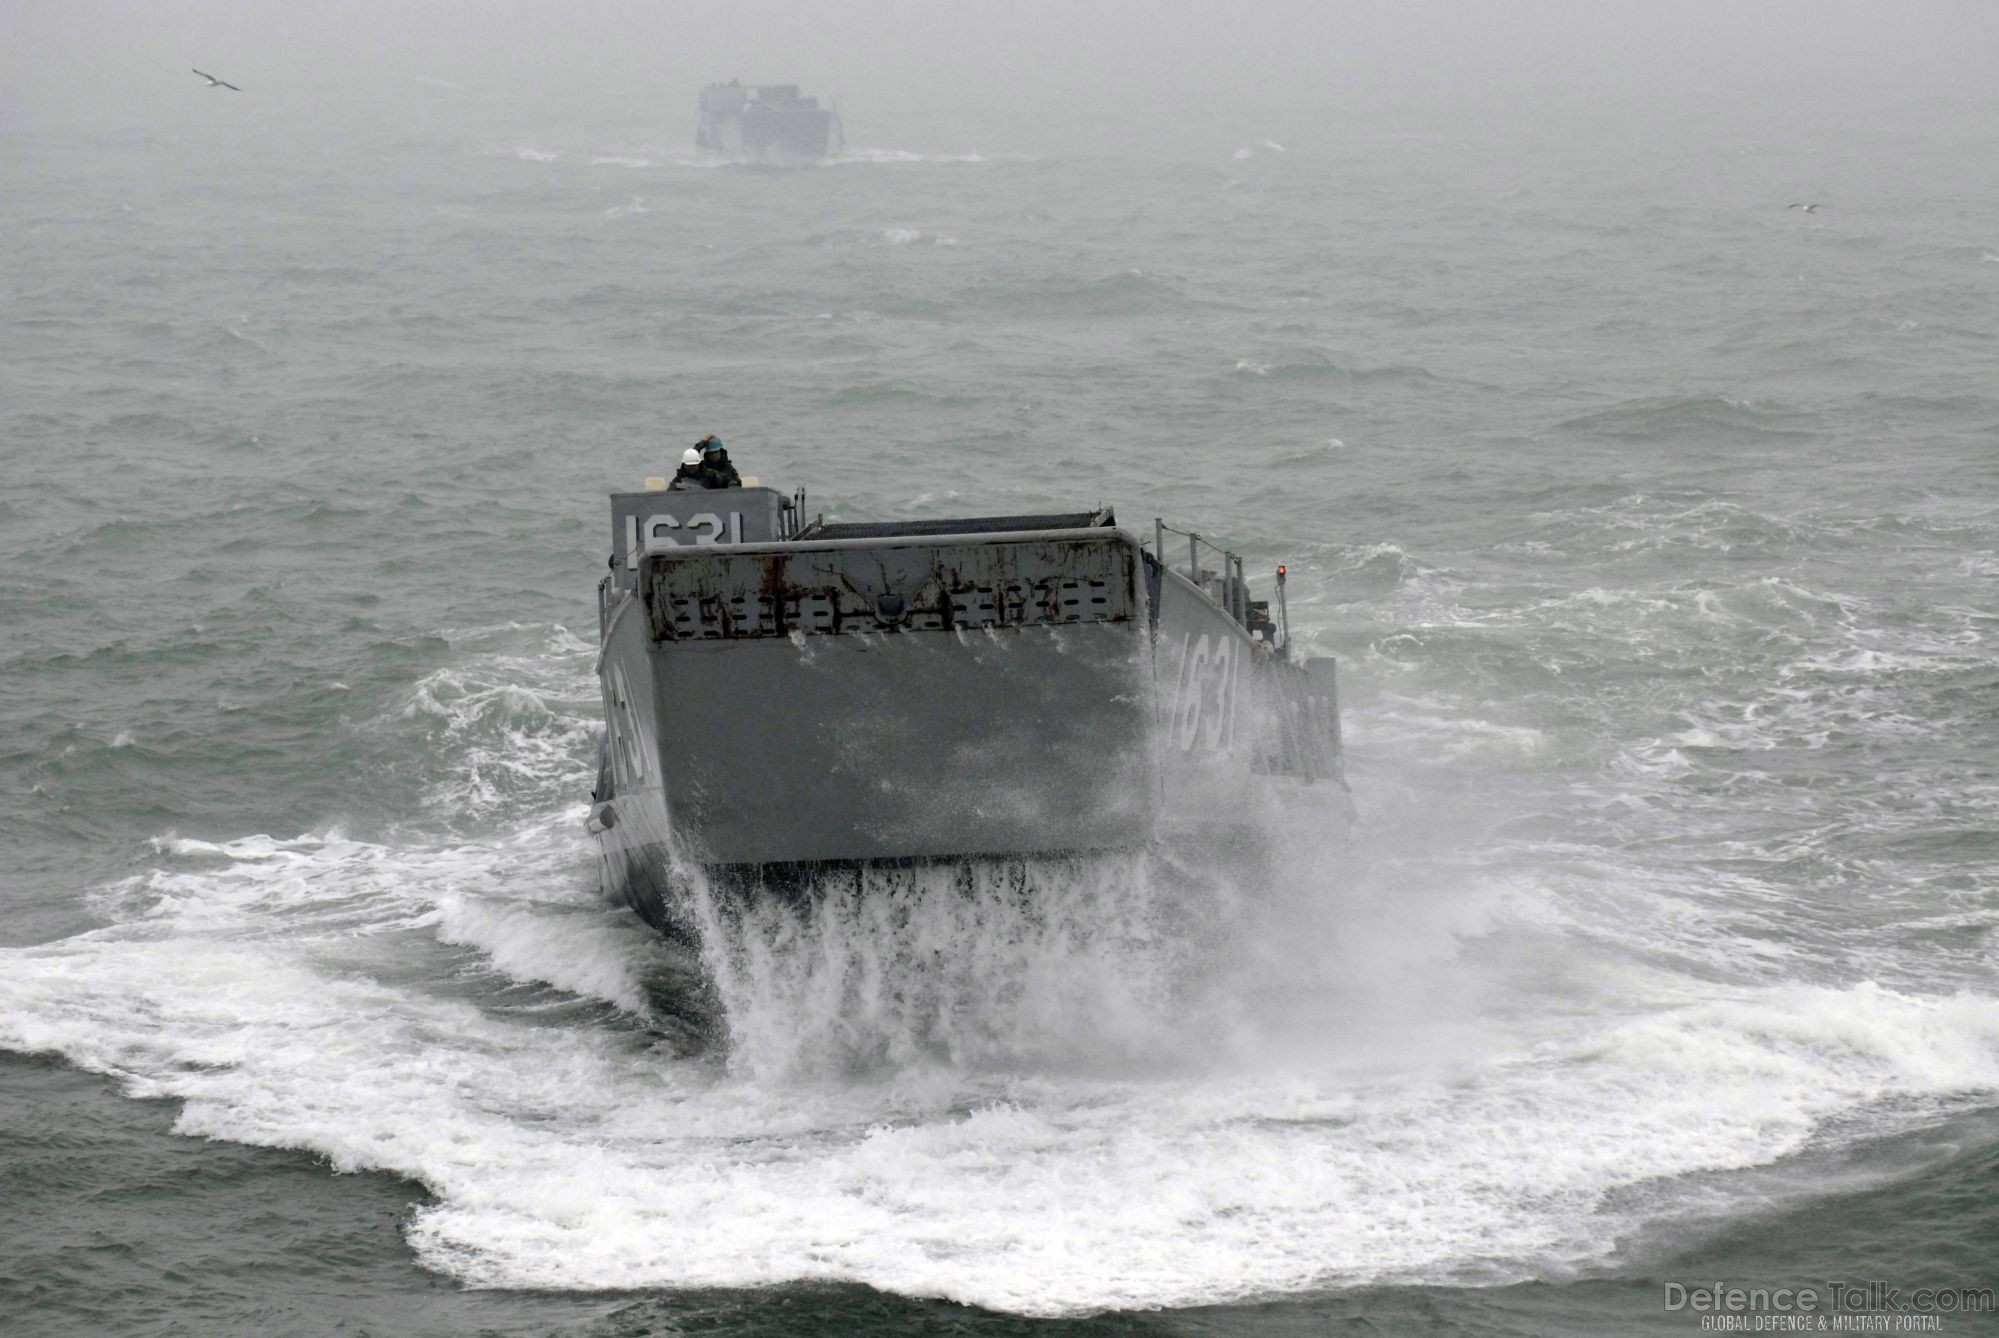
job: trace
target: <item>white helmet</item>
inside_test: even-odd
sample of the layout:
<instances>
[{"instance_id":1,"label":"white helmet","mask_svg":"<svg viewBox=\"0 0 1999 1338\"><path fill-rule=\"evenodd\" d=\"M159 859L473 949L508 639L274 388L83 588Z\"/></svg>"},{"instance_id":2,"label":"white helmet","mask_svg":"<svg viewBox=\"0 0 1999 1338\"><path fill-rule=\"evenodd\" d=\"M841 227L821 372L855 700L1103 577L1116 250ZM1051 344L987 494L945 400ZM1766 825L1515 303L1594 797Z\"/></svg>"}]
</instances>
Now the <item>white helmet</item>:
<instances>
[{"instance_id":1,"label":"white helmet","mask_svg":"<svg viewBox=\"0 0 1999 1338\"><path fill-rule=\"evenodd\" d=\"M703 458L701 452L697 449L691 447L684 451L681 461L683 465L692 466L701 464Z\"/></svg>"}]
</instances>

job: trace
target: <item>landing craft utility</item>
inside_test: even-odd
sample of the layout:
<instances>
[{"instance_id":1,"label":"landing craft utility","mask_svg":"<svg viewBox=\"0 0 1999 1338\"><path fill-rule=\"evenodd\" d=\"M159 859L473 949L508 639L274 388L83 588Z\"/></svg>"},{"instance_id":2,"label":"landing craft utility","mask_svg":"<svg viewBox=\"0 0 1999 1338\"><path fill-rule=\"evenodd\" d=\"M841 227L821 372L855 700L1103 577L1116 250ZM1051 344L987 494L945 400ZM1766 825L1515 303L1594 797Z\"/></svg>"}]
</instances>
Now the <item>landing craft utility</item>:
<instances>
[{"instance_id":1,"label":"landing craft utility","mask_svg":"<svg viewBox=\"0 0 1999 1338\"><path fill-rule=\"evenodd\" d=\"M816 98L802 96L798 85L746 85L735 81L707 86L700 94L696 146L741 162L775 163L808 161L838 155L844 148L842 124L837 110L821 106Z\"/></svg>"},{"instance_id":2,"label":"landing craft utility","mask_svg":"<svg viewBox=\"0 0 1999 1338\"><path fill-rule=\"evenodd\" d=\"M1239 557L1157 522L1145 539L1119 527L1110 510L861 524L806 519L804 499L761 486L672 492L657 478L643 492L612 494L612 568L600 585L600 673L607 723L588 828L598 836L606 888L664 931L682 933L674 870L698 864L717 880L754 889L783 885L826 865L1010 859L1144 848L1158 841L1213 848L1237 841L1280 808L1294 820L1346 820L1333 660L1292 657L1278 571L1278 617L1250 592Z\"/></svg>"}]
</instances>

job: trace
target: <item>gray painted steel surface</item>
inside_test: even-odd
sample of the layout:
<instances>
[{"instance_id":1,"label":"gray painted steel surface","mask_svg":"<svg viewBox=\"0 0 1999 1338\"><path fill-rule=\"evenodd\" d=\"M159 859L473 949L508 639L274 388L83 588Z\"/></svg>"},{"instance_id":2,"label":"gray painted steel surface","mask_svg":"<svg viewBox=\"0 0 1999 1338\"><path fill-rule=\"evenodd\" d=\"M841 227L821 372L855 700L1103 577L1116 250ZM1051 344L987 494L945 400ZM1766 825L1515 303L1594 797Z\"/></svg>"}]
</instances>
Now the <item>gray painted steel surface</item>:
<instances>
[{"instance_id":1,"label":"gray painted steel surface","mask_svg":"<svg viewBox=\"0 0 1999 1338\"><path fill-rule=\"evenodd\" d=\"M613 571L620 589L632 588L641 557L651 550L777 540L787 533L789 499L771 488L749 487L713 490L651 491L611 494Z\"/></svg>"},{"instance_id":2,"label":"gray painted steel surface","mask_svg":"<svg viewBox=\"0 0 1999 1338\"><path fill-rule=\"evenodd\" d=\"M1132 535L1108 523L1076 527L1077 516L1012 518L1022 529L994 532L969 519L958 534L933 532L799 539L782 497L762 489L712 494L623 494L613 500L618 563L603 585L606 756L591 823L603 846L607 882L663 928L673 920L666 872L674 860L737 868L840 862L1030 855L1140 846L1162 836L1206 837L1256 826L1272 804L1305 802L1343 818L1336 700L1329 660L1294 665L1270 638L1255 635L1204 585L1160 564ZM704 520L691 543L689 519L726 509L742 523Z\"/></svg>"}]
</instances>

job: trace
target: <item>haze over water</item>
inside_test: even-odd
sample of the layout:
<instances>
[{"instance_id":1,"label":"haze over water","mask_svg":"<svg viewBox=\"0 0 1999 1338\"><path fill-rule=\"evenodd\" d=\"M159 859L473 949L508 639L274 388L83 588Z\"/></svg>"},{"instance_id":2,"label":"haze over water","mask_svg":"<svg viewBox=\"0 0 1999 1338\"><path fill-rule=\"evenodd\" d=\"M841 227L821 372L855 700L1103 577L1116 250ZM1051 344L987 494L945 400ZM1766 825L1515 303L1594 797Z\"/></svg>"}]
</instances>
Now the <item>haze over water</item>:
<instances>
[{"instance_id":1,"label":"haze over water","mask_svg":"<svg viewBox=\"0 0 1999 1338\"><path fill-rule=\"evenodd\" d=\"M386 10L288 31L274 11L20 10L44 58L0 99L0 626L0 1187L0 1309L36 1332L831 1332L1048 1326L1107 1332L1689 1332L1662 1283L1992 1285L1999 1276L1999 713L1999 125L1989 13L1944 5L1737 18L1542 6L1518 29L1475 14L1094 14L1081 32L1036 9L942 19L876 6L802 36L795 15L651 17L425 10L396 43ZM605 502L714 430L744 470L849 519L1115 507L1137 529L1157 514L1234 541L1260 574L1285 561L1298 640L1341 661L1355 839L1286 830L1275 875L1188 890L1141 861L1047 871L1038 887L908 888L721 927L703 959L600 901L583 821L599 723L593 593L609 544ZM825 167L768 172L717 164L688 148L698 84L739 75L840 96L851 153Z\"/></svg>"}]
</instances>

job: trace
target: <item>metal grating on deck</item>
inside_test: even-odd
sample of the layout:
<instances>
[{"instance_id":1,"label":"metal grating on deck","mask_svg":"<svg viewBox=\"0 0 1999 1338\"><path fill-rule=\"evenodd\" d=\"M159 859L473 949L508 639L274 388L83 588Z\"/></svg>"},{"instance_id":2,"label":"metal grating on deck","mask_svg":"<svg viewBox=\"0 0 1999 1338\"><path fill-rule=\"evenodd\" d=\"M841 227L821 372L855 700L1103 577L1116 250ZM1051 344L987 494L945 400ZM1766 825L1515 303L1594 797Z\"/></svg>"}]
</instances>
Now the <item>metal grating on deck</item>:
<instances>
[{"instance_id":1,"label":"metal grating on deck","mask_svg":"<svg viewBox=\"0 0 1999 1338\"><path fill-rule=\"evenodd\" d=\"M871 522L831 522L818 524L799 537L817 540L934 536L1090 528L1115 524L1108 511L1076 513L979 517L950 520L914 520Z\"/></svg>"},{"instance_id":2,"label":"metal grating on deck","mask_svg":"<svg viewBox=\"0 0 1999 1338\"><path fill-rule=\"evenodd\" d=\"M859 632L954 631L1124 621L1139 611L1131 546L1116 540L1069 540L784 554L733 555L721 547L653 562L641 580L656 641L718 640Z\"/></svg>"}]
</instances>

